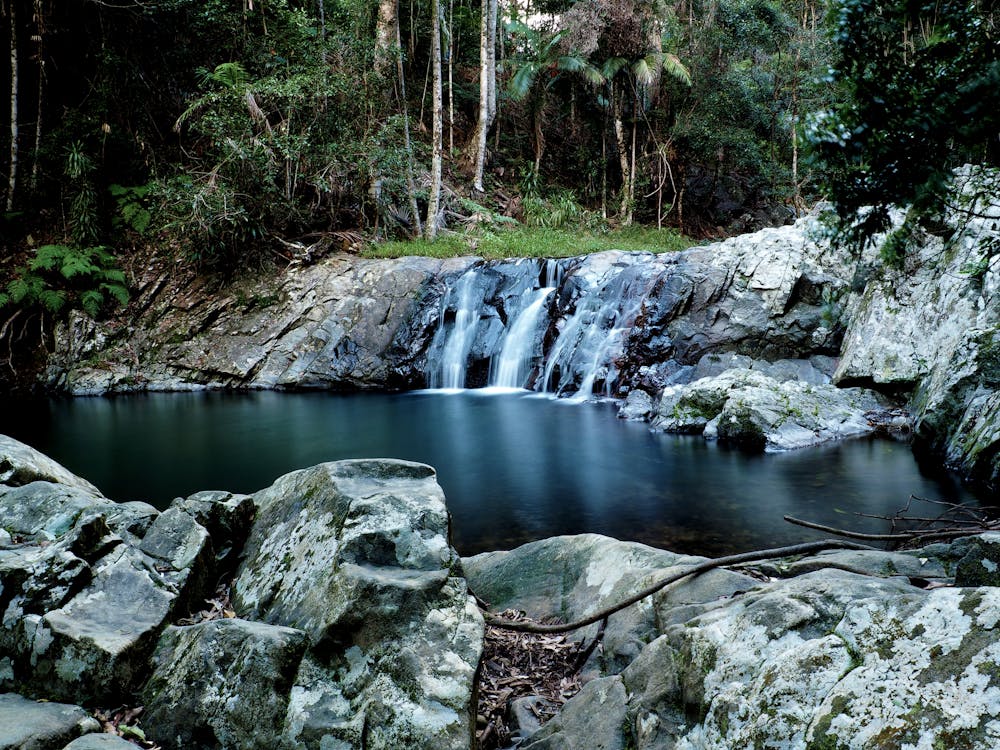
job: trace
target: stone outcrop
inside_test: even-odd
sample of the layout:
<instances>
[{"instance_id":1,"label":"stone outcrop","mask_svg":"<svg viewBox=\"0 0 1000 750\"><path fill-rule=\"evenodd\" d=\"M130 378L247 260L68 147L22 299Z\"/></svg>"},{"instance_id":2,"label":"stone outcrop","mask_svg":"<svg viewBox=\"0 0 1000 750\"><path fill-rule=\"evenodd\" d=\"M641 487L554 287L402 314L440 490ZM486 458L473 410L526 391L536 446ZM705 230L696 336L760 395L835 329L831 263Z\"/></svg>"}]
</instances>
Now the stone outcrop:
<instances>
[{"instance_id":1,"label":"stone outcrop","mask_svg":"<svg viewBox=\"0 0 1000 750\"><path fill-rule=\"evenodd\" d=\"M750 369L784 382L790 375L811 385L822 385L831 373L836 385L872 387L909 404L917 442L981 484L995 489L1000 475L1000 336L998 332L1000 257L988 251L997 241L998 208L977 206L973 216L947 216L953 231L945 238L912 232L903 269L888 268L873 249L856 258L829 244L816 217L676 253L660 254L609 251L559 260L484 261L478 258L369 260L340 254L246 286L211 290L204 280L154 275L139 279L130 319L98 324L79 315L58 329L46 376L50 386L75 393L214 388L400 389L428 386L512 385L496 376L503 358L517 352L515 385L585 398L593 394L631 398L622 415L640 419L652 417L665 390L733 369ZM770 414L787 426L763 439L772 448L788 448L866 431L856 418L841 431L842 409L793 427L773 398L761 401L752 421L765 428ZM957 202L995 191L995 174L967 169L958 174ZM822 411L827 398L812 403ZM509 346L516 332L520 348ZM725 419L717 423L726 438Z\"/></svg>"},{"instance_id":2,"label":"stone outcrop","mask_svg":"<svg viewBox=\"0 0 1000 750\"><path fill-rule=\"evenodd\" d=\"M196 278L179 278L152 270L149 277L136 280L137 294L132 306L137 319L100 324L78 314L60 328L46 377L51 386L78 394L156 390L189 390L207 388L401 388L421 383L425 354L436 323L438 303L448 280L475 259L436 260L421 257L376 262L343 255L275 277L257 280L251 286L219 290Z\"/></svg>"},{"instance_id":3,"label":"stone outcrop","mask_svg":"<svg viewBox=\"0 0 1000 750\"><path fill-rule=\"evenodd\" d=\"M0 487L0 688L0 712L0 749L81 750L125 747L80 707L140 700L146 707L142 729L163 748L472 750L474 681L484 636L483 621L465 582L495 609L516 608L535 618L578 618L702 560L595 535L553 538L460 561L449 544L447 511L432 468L392 459L326 463L285 476L251 497L209 491L178 500L160 514L137 502L118 506L69 476L67 484L41 480ZM990 533L911 551L833 550L802 558L771 560L685 579L609 617L601 644L583 669L584 688L541 728L528 718L530 698L516 702L524 749L684 750L779 746L802 750L911 748L988 750L1000 743L1000 587L1000 536ZM194 624L182 615L222 569L234 575L232 613ZM62 477L65 470L1 440L21 457L22 477Z\"/></svg>"},{"instance_id":4,"label":"stone outcrop","mask_svg":"<svg viewBox=\"0 0 1000 750\"><path fill-rule=\"evenodd\" d=\"M813 384L797 379L779 380L754 370L730 369L716 376L705 377L686 385L665 386L657 403L649 406L649 418L652 428L677 433L696 434L753 449L776 451L795 449L831 440L861 436L875 432L875 424L865 415L885 410L887 404L877 393L860 388L840 389L828 384ZM622 409L626 413L639 411L638 400L645 404L647 397L630 395Z\"/></svg>"},{"instance_id":5,"label":"stone outcrop","mask_svg":"<svg viewBox=\"0 0 1000 750\"><path fill-rule=\"evenodd\" d=\"M974 215L953 214L947 218L954 234L948 238L917 232L902 269L869 270L871 278L846 300L845 317L848 325L835 380L843 384L859 383L899 389L912 394L910 402L915 421L915 435L918 445L932 451L968 476L994 490L1000 488L1000 260L1000 255L990 252L1000 237L1000 207L987 203L973 205ZM958 173L958 202L968 201L975 192L995 196L1000 184L1000 174L966 168Z\"/></svg>"},{"instance_id":6,"label":"stone outcrop","mask_svg":"<svg viewBox=\"0 0 1000 750\"><path fill-rule=\"evenodd\" d=\"M670 587L654 597L647 628L634 630L634 655L598 661L594 677L553 719L528 737L519 747L543 750L587 747L626 750L780 747L819 750L830 748L956 748L986 750L1000 742L1000 677L995 670L1000 601L996 588L919 588L910 581L947 580L953 566L992 564L996 542L988 535L904 553L833 551L802 559L755 564L756 579L726 571L748 583L726 580L687 591L700 580ZM472 587L539 617L568 613L577 617L577 593L588 593L587 610L621 598L642 569L647 577L662 577L691 560L591 535L546 540L511 552L480 555L465 562ZM521 590L506 576L520 572L531 584ZM609 561L623 559L622 571Z\"/></svg>"},{"instance_id":7,"label":"stone outcrop","mask_svg":"<svg viewBox=\"0 0 1000 750\"><path fill-rule=\"evenodd\" d=\"M140 700L148 709L143 720L147 736L165 748L436 748L468 749L474 728L473 683L482 647L483 620L460 575L459 558L449 543L448 514L431 467L393 460L345 461L292 473L252 497L207 491L177 500L163 513L139 503L116 504L54 462L7 438L0 438L5 455L18 456L17 478L64 478L65 484L39 480L0 487L0 688L35 698L105 706ZM59 750L77 735L99 729L85 710L0 695L0 747ZM191 624L188 617L215 588L219 575L236 576L231 589L237 616ZM32 718L8 743L4 711L19 711ZM108 745L95 738L81 744L86 748Z\"/></svg>"}]
</instances>

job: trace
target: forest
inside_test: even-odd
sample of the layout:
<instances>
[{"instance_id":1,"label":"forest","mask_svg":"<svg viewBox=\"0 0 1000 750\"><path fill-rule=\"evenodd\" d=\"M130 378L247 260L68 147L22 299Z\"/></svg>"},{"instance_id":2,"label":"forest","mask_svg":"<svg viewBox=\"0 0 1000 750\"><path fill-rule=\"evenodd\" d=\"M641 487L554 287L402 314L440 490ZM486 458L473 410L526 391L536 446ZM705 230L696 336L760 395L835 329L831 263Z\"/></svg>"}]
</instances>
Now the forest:
<instances>
[{"instance_id":1,"label":"forest","mask_svg":"<svg viewBox=\"0 0 1000 750\"><path fill-rule=\"evenodd\" d=\"M480 239L521 227L595 233L658 230L637 237L697 241L788 222L822 199L833 200L843 235L858 242L888 228L889 206L911 207L913 220L932 226L953 168L966 162L995 165L1000 157L996 96L1000 87L995 3L952 0L577 0L366 2L357 0L4 0L2 11L8 40L0 142L5 202L0 263L0 339L11 336L34 310L40 320L76 307L96 316L128 302L130 268L154 257L224 279L341 250L378 253L379 242L393 240L388 253L430 251L436 237L463 238L449 247L474 252ZM887 254L903 256L907 227ZM530 231L510 243L531 245Z\"/></svg>"}]
</instances>

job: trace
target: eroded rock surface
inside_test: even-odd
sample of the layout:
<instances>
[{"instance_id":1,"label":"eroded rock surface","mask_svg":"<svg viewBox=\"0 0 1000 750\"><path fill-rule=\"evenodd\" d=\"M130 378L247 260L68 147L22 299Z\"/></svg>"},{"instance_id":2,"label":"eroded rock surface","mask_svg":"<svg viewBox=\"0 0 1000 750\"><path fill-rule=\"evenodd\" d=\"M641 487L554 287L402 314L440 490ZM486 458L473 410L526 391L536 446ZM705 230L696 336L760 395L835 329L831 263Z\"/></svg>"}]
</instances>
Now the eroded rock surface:
<instances>
[{"instance_id":1,"label":"eroded rock surface","mask_svg":"<svg viewBox=\"0 0 1000 750\"><path fill-rule=\"evenodd\" d=\"M707 438L718 439L751 448L771 451L790 450L833 440L872 434L875 428L865 414L886 409L886 402L877 393L859 388L841 389L828 384L814 384L796 379L780 380L750 369L729 369L716 376L705 377L686 385L666 386L650 418L652 428L669 432L702 434Z\"/></svg>"},{"instance_id":2,"label":"eroded rock surface","mask_svg":"<svg viewBox=\"0 0 1000 750\"><path fill-rule=\"evenodd\" d=\"M942 545L913 553L912 565L891 554L868 552L861 565L872 570L868 576L829 567L771 582L757 582L749 591L705 601L695 608L667 608L654 634L624 669L593 681L564 707L560 714L530 737L522 747L545 750L580 747L584 737L591 737L589 746L646 750L726 750L739 747L779 747L803 750L961 747L968 750L994 748L1000 740L1000 676L996 669L1000 596L995 588L916 588L895 565L940 567L941 561L957 557ZM811 558L814 565L832 557L849 553L829 553ZM972 540L957 543L962 550L976 545Z\"/></svg>"},{"instance_id":3,"label":"eroded rock surface","mask_svg":"<svg viewBox=\"0 0 1000 750\"><path fill-rule=\"evenodd\" d=\"M448 520L443 495L430 467L403 461L338 461L287 475L254 497L259 512L232 589L238 615L305 631L312 644L294 679L285 727L287 741L301 747L422 748L468 748L473 729L473 680L482 646L483 622L457 571L458 557L448 542Z\"/></svg>"},{"instance_id":4,"label":"eroded rock surface","mask_svg":"<svg viewBox=\"0 0 1000 750\"><path fill-rule=\"evenodd\" d=\"M99 724L89 713L77 706L51 702L35 702L13 693L0 693L0 750L59 750L79 736L99 729Z\"/></svg>"}]
</instances>

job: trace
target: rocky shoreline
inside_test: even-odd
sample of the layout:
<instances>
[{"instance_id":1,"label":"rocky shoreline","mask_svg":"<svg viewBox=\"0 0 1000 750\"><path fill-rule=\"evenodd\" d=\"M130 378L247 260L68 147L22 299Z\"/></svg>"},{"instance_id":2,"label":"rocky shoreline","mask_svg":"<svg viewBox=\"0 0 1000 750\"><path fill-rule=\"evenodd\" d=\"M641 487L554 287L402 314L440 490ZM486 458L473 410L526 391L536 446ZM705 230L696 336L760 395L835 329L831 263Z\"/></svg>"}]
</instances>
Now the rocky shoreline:
<instances>
[{"instance_id":1,"label":"rocky shoreline","mask_svg":"<svg viewBox=\"0 0 1000 750\"><path fill-rule=\"evenodd\" d=\"M206 491L176 501L162 513L141 502L114 504L87 482L25 445L0 438L0 748L79 750L135 746L116 734L101 733L100 708L143 705L117 730L169 750L184 748L474 748L476 675L483 648L484 620L470 591L496 611L511 608L542 618L576 619L703 559L591 534L553 538L460 560L450 545L446 502L429 466L392 460L335 462L291 473L251 496ZM1000 659L996 629L1000 621L1000 535L989 533L910 551L843 550L717 569L667 588L610 616L578 677L582 687L544 727L522 722L520 748L865 748L994 748L1000 740ZM216 600L216 612L199 612L222 579L232 598ZM595 624L577 635L592 640Z\"/></svg>"}]
</instances>

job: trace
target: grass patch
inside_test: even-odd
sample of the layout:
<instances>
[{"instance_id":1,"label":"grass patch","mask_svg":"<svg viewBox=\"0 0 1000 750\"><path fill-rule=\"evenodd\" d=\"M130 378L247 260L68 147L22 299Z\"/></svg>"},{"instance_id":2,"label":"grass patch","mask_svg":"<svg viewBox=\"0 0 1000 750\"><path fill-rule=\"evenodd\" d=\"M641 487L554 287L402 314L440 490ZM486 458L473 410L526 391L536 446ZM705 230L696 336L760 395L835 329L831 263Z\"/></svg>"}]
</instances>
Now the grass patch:
<instances>
[{"instance_id":1,"label":"grass patch","mask_svg":"<svg viewBox=\"0 0 1000 750\"><path fill-rule=\"evenodd\" d=\"M657 253L678 251L696 244L694 240L671 229L658 229L638 226L606 231L579 230L520 226L513 228L477 233L443 233L434 243L421 239L406 241L393 241L367 244L360 254L368 258L395 258L405 256L423 256L440 258L475 255L490 259L530 257L566 257L609 250L646 251Z\"/></svg>"}]
</instances>

